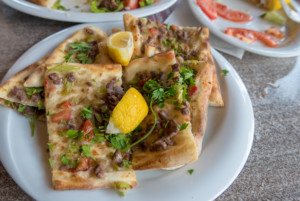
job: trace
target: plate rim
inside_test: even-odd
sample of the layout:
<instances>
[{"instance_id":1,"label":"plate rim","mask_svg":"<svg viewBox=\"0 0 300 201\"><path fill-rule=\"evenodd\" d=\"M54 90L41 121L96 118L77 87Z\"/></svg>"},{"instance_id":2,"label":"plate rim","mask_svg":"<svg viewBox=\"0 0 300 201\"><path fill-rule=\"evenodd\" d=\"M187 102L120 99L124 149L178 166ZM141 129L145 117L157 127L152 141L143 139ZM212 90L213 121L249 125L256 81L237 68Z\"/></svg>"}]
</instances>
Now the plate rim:
<instances>
[{"instance_id":1,"label":"plate rim","mask_svg":"<svg viewBox=\"0 0 300 201\"><path fill-rule=\"evenodd\" d=\"M230 176L230 180L212 196L210 200L212 200L216 198L224 192L233 182L241 172L249 156L253 142L254 134L254 116L252 103L250 97L244 84L242 80L234 68L222 55L212 48L211 50L214 59L219 63L225 64L221 67L230 70L230 76L233 77L234 81L237 82L238 87L242 93L243 96L245 96L246 100L249 105L246 109L250 111L249 116L251 124L250 128L247 132L248 139L246 143L247 145L246 151L243 153L243 157L239 162L238 168L234 169L234 174ZM6 80L14 71L18 70L18 66L21 61L35 49L47 41L60 35L66 33L71 32L86 26L91 26L96 25L101 26L105 26L105 23L92 23L90 24L83 24L77 25L64 29L49 36L40 41L23 53L6 74L3 80ZM3 165L8 173L21 188L30 196L35 199L40 199L33 189L31 189L24 184L22 180L22 177L15 166L15 161L13 161L12 157L5 156L3 151L0 151L0 159ZM12 155L9 143L8 135L7 134L3 135L0 135L0 139L5 139L0 141L0 149L9 151L8 154ZM0 108L0 114L4 110L8 110L9 115L7 118L4 118L4 115L0 115L0 119L7 119L6 120L3 128L7 133L9 121L8 121L13 111L9 109L5 108ZM1 130L3 131L1 126ZM4 153L7 154L7 152Z\"/></svg>"},{"instance_id":2,"label":"plate rim","mask_svg":"<svg viewBox=\"0 0 300 201\"><path fill-rule=\"evenodd\" d=\"M220 39L233 45L255 54L271 57L279 57L283 58L290 57L299 56L300 54L300 45L297 49L289 50L291 48L285 48L288 50L284 51L276 51L280 48L257 47L253 45L245 43L235 38L227 36L211 23L211 20L204 14L200 8L200 7L196 6L196 0L188 0L189 7L197 21L205 26L207 26L212 33Z\"/></svg>"},{"instance_id":3,"label":"plate rim","mask_svg":"<svg viewBox=\"0 0 300 201\"><path fill-rule=\"evenodd\" d=\"M68 22L88 23L99 22L106 22L119 21L123 19L122 15L126 13L130 13L138 17L143 17L155 14L160 12L170 7L175 4L178 0L163 0L153 5L148 6L143 8L136 9L131 11L124 11L113 13L114 12L108 13L88 13L68 11L57 10L43 7L24 0L2 0L3 3L21 12L34 16L46 19Z\"/></svg>"}]
</instances>

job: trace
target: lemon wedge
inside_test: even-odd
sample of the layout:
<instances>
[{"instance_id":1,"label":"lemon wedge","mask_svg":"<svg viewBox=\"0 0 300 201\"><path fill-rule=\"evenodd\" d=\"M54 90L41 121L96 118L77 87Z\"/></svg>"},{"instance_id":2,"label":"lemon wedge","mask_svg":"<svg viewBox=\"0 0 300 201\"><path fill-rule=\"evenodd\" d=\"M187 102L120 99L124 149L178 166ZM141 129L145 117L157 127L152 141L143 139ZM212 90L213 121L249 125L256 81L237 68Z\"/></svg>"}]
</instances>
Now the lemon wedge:
<instances>
[{"instance_id":1,"label":"lemon wedge","mask_svg":"<svg viewBox=\"0 0 300 201\"><path fill-rule=\"evenodd\" d=\"M134 88L130 88L125 94L120 101L116 106L113 111L109 121L109 123L107 127L106 133L121 133L125 134L130 132L134 130L143 120L147 115L148 113L148 106L143 96Z\"/></svg>"},{"instance_id":2,"label":"lemon wedge","mask_svg":"<svg viewBox=\"0 0 300 201\"><path fill-rule=\"evenodd\" d=\"M108 52L110 56L115 62L119 63L123 66L127 66L129 63L132 56L134 50L133 41L133 36L131 32L117 32L117 33L110 35L107 42Z\"/></svg>"}]
</instances>

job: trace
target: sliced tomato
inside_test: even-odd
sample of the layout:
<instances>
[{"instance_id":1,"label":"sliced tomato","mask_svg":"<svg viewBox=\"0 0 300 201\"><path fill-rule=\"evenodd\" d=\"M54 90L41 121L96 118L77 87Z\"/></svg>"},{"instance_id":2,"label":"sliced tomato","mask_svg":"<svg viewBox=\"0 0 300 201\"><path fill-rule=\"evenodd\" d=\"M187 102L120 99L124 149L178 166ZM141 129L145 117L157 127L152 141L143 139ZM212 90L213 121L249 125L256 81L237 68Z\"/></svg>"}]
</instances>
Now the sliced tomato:
<instances>
[{"instance_id":1,"label":"sliced tomato","mask_svg":"<svg viewBox=\"0 0 300 201\"><path fill-rule=\"evenodd\" d=\"M271 27L265 31L265 33L275 37L279 39L283 39L284 38L284 34L279 28L275 27Z\"/></svg>"},{"instance_id":2,"label":"sliced tomato","mask_svg":"<svg viewBox=\"0 0 300 201\"><path fill-rule=\"evenodd\" d=\"M158 35L159 32L158 29L154 28L149 28L149 31L152 36L154 36Z\"/></svg>"},{"instance_id":3,"label":"sliced tomato","mask_svg":"<svg viewBox=\"0 0 300 201\"><path fill-rule=\"evenodd\" d=\"M278 47L279 44L278 41L277 41L271 36L267 34L261 32L257 32L257 34L258 40L259 40L268 46L274 48Z\"/></svg>"},{"instance_id":4,"label":"sliced tomato","mask_svg":"<svg viewBox=\"0 0 300 201\"><path fill-rule=\"evenodd\" d=\"M194 96L195 91L196 93L197 87L193 85L191 85L189 91L188 95L190 98L193 94Z\"/></svg>"},{"instance_id":5,"label":"sliced tomato","mask_svg":"<svg viewBox=\"0 0 300 201\"><path fill-rule=\"evenodd\" d=\"M227 28L225 32L225 34L238 38L238 39L243 41L249 44L252 43L257 40L257 36L255 31L245 29L241 28Z\"/></svg>"},{"instance_id":6,"label":"sliced tomato","mask_svg":"<svg viewBox=\"0 0 300 201\"><path fill-rule=\"evenodd\" d=\"M125 9L128 10L133 10L139 7L139 1L137 0L126 0L125 3Z\"/></svg>"},{"instance_id":7,"label":"sliced tomato","mask_svg":"<svg viewBox=\"0 0 300 201\"><path fill-rule=\"evenodd\" d=\"M197 4L208 17L212 20L217 19L217 14L214 4L213 0L197 0Z\"/></svg>"},{"instance_id":8,"label":"sliced tomato","mask_svg":"<svg viewBox=\"0 0 300 201\"><path fill-rule=\"evenodd\" d=\"M71 109L72 105L69 101L65 101L61 106L61 108L66 109Z\"/></svg>"},{"instance_id":9,"label":"sliced tomato","mask_svg":"<svg viewBox=\"0 0 300 201\"><path fill-rule=\"evenodd\" d=\"M253 21L254 17L248 14L238 10L234 10L230 9L225 5L215 2L214 3L214 4L216 11L218 15L219 16L230 21L242 23Z\"/></svg>"},{"instance_id":10,"label":"sliced tomato","mask_svg":"<svg viewBox=\"0 0 300 201\"><path fill-rule=\"evenodd\" d=\"M70 109L66 109L60 112L55 114L56 115L51 116L51 120L54 122L59 123L63 120L67 121L71 119L71 111Z\"/></svg>"},{"instance_id":11,"label":"sliced tomato","mask_svg":"<svg viewBox=\"0 0 300 201\"><path fill-rule=\"evenodd\" d=\"M250 40L254 40L258 39L259 40L268 46L273 48L278 47L278 41L277 41L271 36L267 34L257 31L247 29L239 28L227 28L225 32L225 34L241 39L240 36L245 37Z\"/></svg>"}]
</instances>

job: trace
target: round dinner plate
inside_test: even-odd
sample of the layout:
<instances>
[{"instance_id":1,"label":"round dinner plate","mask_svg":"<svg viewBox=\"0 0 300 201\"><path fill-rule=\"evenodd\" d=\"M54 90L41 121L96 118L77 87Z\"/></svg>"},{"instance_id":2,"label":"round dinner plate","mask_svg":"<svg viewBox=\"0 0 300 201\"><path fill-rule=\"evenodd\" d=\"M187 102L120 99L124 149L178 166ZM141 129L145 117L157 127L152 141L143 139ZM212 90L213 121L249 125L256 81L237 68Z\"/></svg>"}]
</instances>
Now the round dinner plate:
<instances>
[{"instance_id":1,"label":"round dinner plate","mask_svg":"<svg viewBox=\"0 0 300 201\"><path fill-rule=\"evenodd\" d=\"M73 6L67 7L72 9L70 11L66 11L47 8L37 5L32 3L27 0L1 0L6 4L11 7L21 12L43 18L61 21L74 22L81 22L79 23L88 22L97 22L118 21L122 21L124 13L130 13L138 17L142 17L151 15L157 13L166 9L173 5L177 0L162 0L152 5L137 9L129 11L101 13L81 12L77 9L73 7L76 6L75 2ZM72 1L76 2L77 0L61 0L62 4L66 2L67 5L72 3Z\"/></svg>"},{"instance_id":2,"label":"round dinner plate","mask_svg":"<svg viewBox=\"0 0 300 201\"><path fill-rule=\"evenodd\" d=\"M238 74L225 58L212 48L212 53L216 64L218 75L223 68L229 71L228 76L218 76L225 104L223 108L210 107L208 113L208 121L206 133L203 144L203 149L198 161L181 168L172 171L160 170L137 171L137 177L138 185L131 190L127 190L125 198L121 198L115 191L110 189L88 190L54 191L51 182L51 171L48 161L49 155L46 151L48 138L45 122L37 122L35 136L31 136L29 120L10 109L0 107L0 158L7 171L20 187L36 200L53 201L66 201L97 200L114 201L118 200L145 201L162 200L166 201L183 200L211 200L215 198L228 188L241 171L248 157L252 144L254 132L254 120L252 104L246 89ZM99 24L88 24L78 25L64 30L50 36L36 44L20 57L8 72L3 81L5 81L23 68L39 59L45 54L50 52L64 40L77 30L89 25L98 27L109 34L114 27L123 27L122 23L103 23ZM192 175L188 174L188 169L195 169Z\"/></svg>"},{"instance_id":3,"label":"round dinner plate","mask_svg":"<svg viewBox=\"0 0 300 201\"><path fill-rule=\"evenodd\" d=\"M248 23L237 23L229 21L219 17L215 20L210 20L206 15L200 8L196 3L196 0L188 0L189 5L192 12L199 22L203 25L209 28L212 33L223 40L233 45L246 50L253 53L266 56L277 57L290 57L300 55L300 24L292 21L288 19L284 27L281 27L277 25L262 19L261 20L260 16L267 11L260 8L250 3L246 0L222 0L221 3L227 5L230 9L234 9L242 11L254 16L254 20ZM229 27L236 27L255 30L264 32L264 31L272 26L284 29L285 31L285 39L281 42L277 48L270 48L259 42L255 42L252 44L248 44L236 38L227 35L223 32Z\"/></svg>"}]
</instances>

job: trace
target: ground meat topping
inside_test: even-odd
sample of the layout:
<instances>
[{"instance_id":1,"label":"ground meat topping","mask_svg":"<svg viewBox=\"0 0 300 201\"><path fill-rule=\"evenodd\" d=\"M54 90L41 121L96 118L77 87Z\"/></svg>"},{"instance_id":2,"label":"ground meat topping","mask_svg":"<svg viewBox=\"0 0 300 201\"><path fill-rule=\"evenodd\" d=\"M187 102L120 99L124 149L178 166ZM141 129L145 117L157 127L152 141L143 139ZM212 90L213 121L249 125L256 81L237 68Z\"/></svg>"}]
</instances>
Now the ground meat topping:
<instances>
[{"instance_id":1,"label":"ground meat topping","mask_svg":"<svg viewBox=\"0 0 300 201\"><path fill-rule=\"evenodd\" d=\"M177 30L176 33L177 38L182 41L185 42L189 40L188 33L185 31L181 30Z\"/></svg>"},{"instance_id":2,"label":"ground meat topping","mask_svg":"<svg viewBox=\"0 0 300 201\"><path fill-rule=\"evenodd\" d=\"M102 178L104 176L105 172L105 165L103 163L99 163L95 166L94 170L94 174L99 178Z\"/></svg>"},{"instance_id":3,"label":"ground meat topping","mask_svg":"<svg viewBox=\"0 0 300 201\"><path fill-rule=\"evenodd\" d=\"M68 121L66 125L66 129L68 130L72 129L70 130L77 130L78 128L78 127L73 119L72 119Z\"/></svg>"},{"instance_id":4,"label":"ground meat topping","mask_svg":"<svg viewBox=\"0 0 300 201\"><path fill-rule=\"evenodd\" d=\"M31 101L35 102L35 103L41 100L42 98L40 94L41 93L36 93L38 94L33 94L31 97Z\"/></svg>"},{"instance_id":5,"label":"ground meat topping","mask_svg":"<svg viewBox=\"0 0 300 201\"><path fill-rule=\"evenodd\" d=\"M8 94L9 97L17 98L19 101L24 101L28 99L26 93L24 89L19 89L21 88L14 87Z\"/></svg>"},{"instance_id":6,"label":"ground meat topping","mask_svg":"<svg viewBox=\"0 0 300 201\"><path fill-rule=\"evenodd\" d=\"M61 79L57 73L50 73L52 74L48 75L49 79L52 80L53 84L58 85L56 84L61 84L62 80L62 77Z\"/></svg>"},{"instance_id":7,"label":"ground meat topping","mask_svg":"<svg viewBox=\"0 0 300 201\"><path fill-rule=\"evenodd\" d=\"M92 47L88 52L87 54L89 58L93 61L95 60L95 58L99 53L98 45L96 44L98 44L97 41L94 41L87 43Z\"/></svg>"},{"instance_id":8,"label":"ground meat topping","mask_svg":"<svg viewBox=\"0 0 300 201\"><path fill-rule=\"evenodd\" d=\"M123 158L120 150L117 149L114 154L112 158L112 162L115 164L117 164L120 168L123 164L122 163Z\"/></svg>"},{"instance_id":9,"label":"ground meat topping","mask_svg":"<svg viewBox=\"0 0 300 201\"><path fill-rule=\"evenodd\" d=\"M185 115L189 115L190 113L189 109L187 108L182 108L181 111L182 114Z\"/></svg>"},{"instance_id":10,"label":"ground meat topping","mask_svg":"<svg viewBox=\"0 0 300 201\"><path fill-rule=\"evenodd\" d=\"M74 82L76 79L73 72L71 72L67 74L66 77L69 82Z\"/></svg>"},{"instance_id":11,"label":"ground meat topping","mask_svg":"<svg viewBox=\"0 0 300 201\"><path fill-rule=\"evenodd\" d=\"M109 108L109 109L113 110L115 106L116 106L123 96L124 95L124 91L123 90L120 86L116 85L116 78L113 78L108 84L107 82L106 89L107 93L106 102Z\"/></svg>"},{"instance_id":12,"label":"ground meat topping","mask_svg":"<svg viewBox=\"0 0 300 201\"><path fill-rule=\"evenodd\" d=\"M178 72L180 72L179 64L178 63L174 63L176 64L172 65L172 71L173 73Z\"/></svg>"},{"instance_id":13,"label":"ground meat topping","mask_svg":"<svg viewBox=\"0 0 300 201\"><path fill-rule=\"evenodd\" d=\"M78 165L75 169L75 171L85 171L89 170L91 162L91 159L86 157L81 157L79 160Z\"/></svg>"},{"instance_id":14,"label":"ground meat topping","mask_svg":"<svg viewBox=\"0 0 300 201\"><path fill-rule=\"evenodd\" d=\"M87 28L85 29L86 33L88 33L89 35L93 35L94 33L95 32L91 29Z\"/></svg>"},{"instance_id":15,"label":"ground meat topping","mask_svg":"<svg viewBox=\"0 0 300 201\"><path fill-rule=\"evenodd\" d=\"M111 11L116 10L118 7L118 5L115 0L103 0L100 5L100 7L102 7L106 8Z\"/></svg>"}]
</instances>

